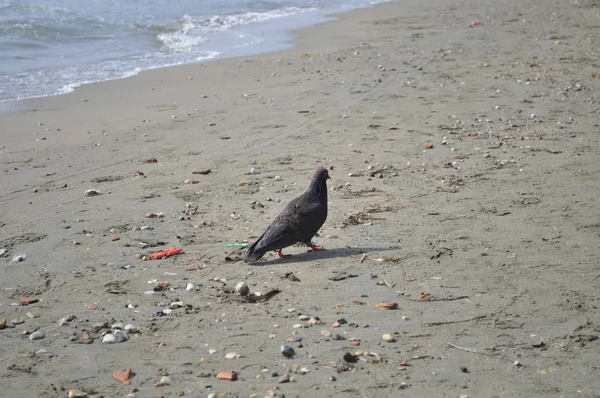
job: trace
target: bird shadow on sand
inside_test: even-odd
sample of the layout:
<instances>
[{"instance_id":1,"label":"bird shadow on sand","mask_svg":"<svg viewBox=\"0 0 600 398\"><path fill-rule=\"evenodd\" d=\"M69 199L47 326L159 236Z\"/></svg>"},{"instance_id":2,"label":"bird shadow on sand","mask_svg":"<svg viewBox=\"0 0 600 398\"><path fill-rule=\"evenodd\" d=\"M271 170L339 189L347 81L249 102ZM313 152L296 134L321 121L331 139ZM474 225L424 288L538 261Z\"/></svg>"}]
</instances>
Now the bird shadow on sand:
<instances>
[{"instance_id":1,"label":"bird shadow on sand","mask_svg":"<svg viewBox=\"0 0 600 398\"><path fill-rule=\"evenodd\" d=\"M391 251L401 250L400 248L386 247L360 247L358 248L336 248L313 252L307 252L298 254L294 254L290 257L278 258L272 259L274 260L261 261L251 264L253 266L261 266L282 264L299 263L320 260L324 260L347 257L359 255L365 253L370 254L368 253Z\"/></svg>"}]
</instances>

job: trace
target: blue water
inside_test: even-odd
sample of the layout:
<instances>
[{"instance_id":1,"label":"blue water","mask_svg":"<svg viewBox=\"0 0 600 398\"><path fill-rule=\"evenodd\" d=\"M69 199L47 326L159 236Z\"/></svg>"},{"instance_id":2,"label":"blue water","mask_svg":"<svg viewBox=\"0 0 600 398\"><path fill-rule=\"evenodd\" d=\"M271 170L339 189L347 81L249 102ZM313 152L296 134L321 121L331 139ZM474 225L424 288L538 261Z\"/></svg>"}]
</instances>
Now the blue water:
<instances>
[{"instance_id":1,"label":"blue water","mask_svg":"<svg viewBox=\"0 0 600 398\"><path fill-rule=\"evenodd\" d=\"M82 84L127 77L145 70L224 57L277 50L285 43L287 31L323 21L326 14L369 6L379 1L363 0L111 0L0 0L0 102L66 93Z\"/></svg>"}]
</instances>

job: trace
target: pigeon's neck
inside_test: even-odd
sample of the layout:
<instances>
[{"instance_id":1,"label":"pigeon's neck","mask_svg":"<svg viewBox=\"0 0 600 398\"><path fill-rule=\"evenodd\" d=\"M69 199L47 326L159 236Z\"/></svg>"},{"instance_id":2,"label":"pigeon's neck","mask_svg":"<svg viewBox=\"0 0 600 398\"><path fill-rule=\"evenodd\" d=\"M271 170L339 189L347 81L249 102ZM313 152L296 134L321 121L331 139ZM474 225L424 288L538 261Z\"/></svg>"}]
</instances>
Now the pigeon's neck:
<instances>
[{"instance_id":1,"label":"pigeon's neck","mask_svg":"<svg viewBox=\"0 0 600 398\"><path fill-rule=\"evenodd\" d=\"M311 183L307 191L308 192L314 193L318 195L320 197L325 199L326 202L327 198L327 189L326 180L322 179L318 179L316 180L311 182Z\"/></svg>"}]
</instances>

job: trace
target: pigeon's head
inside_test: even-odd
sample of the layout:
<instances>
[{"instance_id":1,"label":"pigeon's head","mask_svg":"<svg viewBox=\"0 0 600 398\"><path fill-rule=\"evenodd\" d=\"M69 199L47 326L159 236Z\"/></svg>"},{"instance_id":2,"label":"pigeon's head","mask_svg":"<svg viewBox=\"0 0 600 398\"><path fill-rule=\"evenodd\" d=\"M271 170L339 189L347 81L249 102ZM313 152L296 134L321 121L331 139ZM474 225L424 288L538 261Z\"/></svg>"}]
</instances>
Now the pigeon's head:
<instances>
[{"instance_id":1,"label":"pigeon's head","mask_svg":"<svg viewBox=\"0 0 600 398\"><path fill-rule=\"evenodd\" d=\"M315 173L313 177L313 180L319 181L317 180L325 181L330 178L329 174L327 169L320 167Z\"/></svg>"}]
</instances>

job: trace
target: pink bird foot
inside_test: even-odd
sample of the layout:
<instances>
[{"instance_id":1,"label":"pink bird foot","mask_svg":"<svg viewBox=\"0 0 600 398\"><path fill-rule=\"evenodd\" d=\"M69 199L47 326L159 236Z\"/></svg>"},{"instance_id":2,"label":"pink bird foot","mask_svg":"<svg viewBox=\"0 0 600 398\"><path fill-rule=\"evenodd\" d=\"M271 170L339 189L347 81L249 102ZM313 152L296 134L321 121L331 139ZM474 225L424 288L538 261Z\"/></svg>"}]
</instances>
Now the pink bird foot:
<instances>
[{"instance_id":1,"label":"pink bird foot","mask_svg":"<svg viewBox=\"0 0 600 398\"><path fill-rule=\"evenodd\" d=\"M281 258L290 257L293 255L289 254L284 254L282 253L282 249L278 249L280 250L275 250L275 251L278 255Z\"/></svg>"},{"instance_id":2,"label":"pink bird foot","mask_svg":"<svg viewBox=\"0 0 600 398\"><path fill-rule=\"evenodd\" d=\"M313 246L311 245L309 250L307 251L310 252L325 251L326 249L322 247L317 246Z\"/></svg>"}]
</instances>

